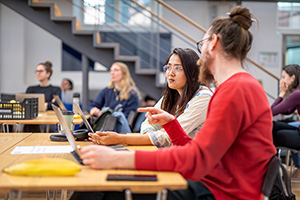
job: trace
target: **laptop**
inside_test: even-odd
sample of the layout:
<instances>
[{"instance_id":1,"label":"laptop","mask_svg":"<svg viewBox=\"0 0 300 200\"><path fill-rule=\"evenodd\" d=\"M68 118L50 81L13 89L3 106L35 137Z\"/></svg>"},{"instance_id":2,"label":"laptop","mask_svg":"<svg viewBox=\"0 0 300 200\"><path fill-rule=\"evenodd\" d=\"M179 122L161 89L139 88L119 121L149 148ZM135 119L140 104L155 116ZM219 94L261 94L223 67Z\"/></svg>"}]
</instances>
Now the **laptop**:
<instances>
[{"instance_id":1,"label":"laptop","mask_svg":"<svg viewBox=\"0 0 300 200\"><path fill-rule=\"evenodd\" d=\"M67 110L65 106L58 95L54 95L54 98L57 103L59 106L61 110L66 111Z\"/></svg>"},{"instance_id":2,"label":"laptop","mask_svg":"<svg viewBox=\"0 0 300 200\"><path fill-rule=\"evenodd\" d=\"M73 103L73 105L81 117L85 125L90 132L95 133L87 119L84 114L82 110L78 104L77 103ZM109 145L111 146L107 146L110 147L118 151L127 151L129 150L122 145ZM104 126L104 130L106 130L105 128Z\"/></svg>"},{"instance_id":3,"label":"laptop","mask_svg":"<svg viewBox=\"0 0 300 200\"><path fill-rule=\"evenodd\" d=\"M38 98L38 112L44 112L46 111L45 106L45 94L41 93L18 93L20 94L16 94L16 100L21 102L26 98Z\"/></svg>"},{"instance_id":4,"label":"laptop","mask_svg":"<svg viewBox=\"0 0 300 200\"><path fill-rule=\"evenodd\" d=\"M64 117L63 116L62 112L59 107L58 107L53 104L52 103L52 107L58 119L60 124L63 128L68 141L70 145L73 150L71 153L77 161L81 164L83 164L83 162L81 158L81 154L79 149L76 144L75 139Z\"/></svg>"},{"instance_id":5,"label":"laptop","mask_svg":"<svg viewBox=\"0 0 300 200\"><path fill-rule=\"evenodd\" d=\"M90 132L95 133L87 119L83 113L83 112L80 107L77 103L73 103L73 105L78 113L81 117L86 127Z\"/></svg>"},{"instance_id":6,"label":"laptop","mask_svg":"<svg viewBox=\"0 0 300 200\"><path fill-rule=\"evenodd\" d=\"M65 136L66 136L69 143L73 150L71 153L77 161L81 164L83 164L80 151L77 145L76 144L75 139L64 117L63 116L62 112L59 107L58 107L53 104L52 103L52 107L58 119L60 124L63 128L65 132ZM122 145L115 145L111 146L108 146L118 151L129 151ZM83 115L83 117L81 116L84 122L88 124L86 124L87 127L91 127L87 120L85 116ZM82 114L83 114L83 113L79 106L78 107L79 109ZM94 133L93 129L90 130Z\"/></svg>"}]
</instances>

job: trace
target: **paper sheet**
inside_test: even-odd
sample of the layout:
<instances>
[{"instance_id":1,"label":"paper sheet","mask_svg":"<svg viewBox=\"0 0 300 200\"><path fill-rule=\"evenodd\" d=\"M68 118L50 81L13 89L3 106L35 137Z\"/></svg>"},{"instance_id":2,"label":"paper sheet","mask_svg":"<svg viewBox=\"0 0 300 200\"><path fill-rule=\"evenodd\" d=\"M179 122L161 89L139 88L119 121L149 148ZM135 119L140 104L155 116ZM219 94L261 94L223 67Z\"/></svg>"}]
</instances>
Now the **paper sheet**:
<instances>
[{"instance_id":1,"label":"paper sheet","mask_svg":"<svg viewBox=\"0 0 300 200\"><path fill-rule=\"evenodd\" d=\"M71 146L67 145L63 145L65 146L18 146L13 149L11 153L12 154L39 154L56 153L70 153L72 150Z\"/></svg>"}]
</instances>

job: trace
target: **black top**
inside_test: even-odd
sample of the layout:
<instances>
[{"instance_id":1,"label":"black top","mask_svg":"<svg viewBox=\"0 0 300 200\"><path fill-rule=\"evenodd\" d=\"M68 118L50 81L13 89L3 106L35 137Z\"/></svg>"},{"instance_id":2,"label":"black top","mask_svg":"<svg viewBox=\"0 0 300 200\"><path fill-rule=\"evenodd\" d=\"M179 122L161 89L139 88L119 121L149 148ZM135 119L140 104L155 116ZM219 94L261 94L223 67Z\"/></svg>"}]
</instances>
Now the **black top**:
<instances>
[{"instance_id":1,"label":"black top","mask_svg":"<svg viewBox=\"0 0 300 200\"><path fill-rule=\"evenodd\" d=\"M26 93L44 93L45 95L45 100L48 104L47 106L47 110L52 110L51 103L51 102L54 97L54 95L58 95L61 99L61 89L58 87L50 85L45 87L43 87L39 85L35 86L31 86L27 88Z\"/></svg>"}]
</instances>

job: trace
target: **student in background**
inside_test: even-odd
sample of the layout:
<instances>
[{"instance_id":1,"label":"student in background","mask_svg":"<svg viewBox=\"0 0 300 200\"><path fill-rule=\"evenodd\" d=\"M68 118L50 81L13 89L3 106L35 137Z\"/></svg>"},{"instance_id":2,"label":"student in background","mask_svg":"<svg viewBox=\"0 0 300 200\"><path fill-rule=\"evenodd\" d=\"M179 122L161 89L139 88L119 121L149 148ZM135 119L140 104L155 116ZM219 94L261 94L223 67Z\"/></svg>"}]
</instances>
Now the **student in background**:
<instances>
[{"instance_id":1,"label":"student in background","mask_svg":"<svg viewBox=\"0 0 300 200\"><path fill-rule=\"evenodd\" d=\"M73 88L73 83L70 79L64 78L62 81L61 85L60 87L62 92L61 95L62 102L65 103L66 101L66 91L68 90L72 90Z\"/></svg>"},{"instance_id":2,"label":"student in background","mask_svg":"<svg viewBox=\"0 0 300 200\"><path fill-rule=\"evenodd\" d=\"M206 121L200 131L196 134L195 139L188 137L174 116L160 109L151 107L138 109L142 112L148 112L147 117L150 123L162 125L169 135L174 146L169 148L161 148L156 151L116 151L109 147L98 145L92 145L81 148L83 163L94 169L105 169L118 168L144 170L171 171L179 172L188 180L188 188L184 190L168 191L168 199L204 199L208 200L219 199L233 200L238 199L261 199L261 187L271 159L276 153L272 138L272 116L270 106L264 90L257 80L243 69L243 62L251 46L253 37L249 30L252 24L254 17L247 8L238 6L233 8L227 17L215 19L201 41L198 42L198 49L202 55L203 65L212 75L218 86L209 103ZM124 192L108 192L103 194L102 199L124 199ZM156 199L156 194L133 195L133 199ZM84 194L77 195L77 199L84 199ZM90 195L88 199L93 199Z\"/></svg>"},{"instance_id":3,"label":"student in background","mask_svg":"<svg viewBox=\"0 0 300 200\"><path fill-rule=\"evenodd\" d=\"M300 113L300 66L296 64L291 64L286 66L282 70L282 77L280 81L280 93L278 97L274 102L271 107L273 116L280 114L290 114L295 112ZM299 122L297 125L299 126L293 126L286 122L280 121L273 121L273 138L275 146L282 147L286 147L291 148L296 150L300 150L300 137ZM299 154L292 152L292 156L296 167L299 168L300 164ZM284 99L288 92L291 93Z\"/></svg>"},{"instance_id":4,"label":"student in background","mask_svg":"<svg viewBox=\"0 0 300 200\"><path fill-rule=\"evenodd\" d=\"M190 49L175 48L166 61L164 66L165 76L167 80L167 85L164 90L162 98L157 103L154 107L162 109L176 116L176 117L183 128L190 137L194 138L196 132L200 130L206 118L207 107L212 94L208 87L200 83L198 79L199 75L199 67L197 64L199 57L196 52ZM127 135L110 132L104 132L90 133L91 139L95 144L111 145L116 144L147 145L155 145L158 147L164 147L171 146L172 144L168 135L160 125L156 124L150 124L147 119L142 123L141 130L141 135Z\"/></svg>"},{"instance_id":5,"label":"student in background","mask_svg":"<svg viewBox=\"0 0 300 200\"><path fill-rule=\"evenodd\" d=\"M49 81L52 74L53 73L52 68L52 63L48 61L44 62L46 63L42 63L38 64L35 71L38 82L39 80L39 85L27 87L26 93L44 93L45 95L45 109L48 110L52 110L51 104L55 102L54 97L54 95L58 95L61 99L61 90L59 87L53 86L51 85Z\"/></svg>"},{"instance_id":6,"label":"student in background","mask_svg":"<svg viewBox=\"0 0 300 200\"><path fill-rule=\"evenodd\" d=\"M88 106L88 111L90 115L100 117L102 113L101 110L109 109L114 110L112 115L118 118L117 124L115 128L117 132L132 132L128 124L127 120L128 114L129 116L130 111L137 111L139 104L139 93L131 76L127 65L121 62L116 62L111 65L110 71L111 79L108 87L104 88L97 96L93 102Z\"/></svg>"}]
</instances>

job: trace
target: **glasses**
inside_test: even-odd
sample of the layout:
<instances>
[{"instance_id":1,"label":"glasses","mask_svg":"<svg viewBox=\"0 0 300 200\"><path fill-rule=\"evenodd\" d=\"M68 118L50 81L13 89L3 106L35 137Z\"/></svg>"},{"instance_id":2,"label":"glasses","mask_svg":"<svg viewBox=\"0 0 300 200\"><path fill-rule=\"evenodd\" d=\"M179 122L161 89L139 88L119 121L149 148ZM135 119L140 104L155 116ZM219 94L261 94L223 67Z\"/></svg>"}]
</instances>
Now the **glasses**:
<instances>
[{"instance_id":1,"label":"glasses","mask_svg":"<svg viewBox=\"0 0 300 200\"><path fill-rule=\"evenodd\" d=\"M183 70L182 67L178 66L170 67L172 66L167 65L163 66L163 71L166 73L170 73L172 69L173 73L177 74L181 72Z\"/></svg>"},{"instance_id":2,"label":"glasses","mask_svg":"<svg viewBox=\"0 0 300 200\"><path fill-rule=\"evenodd\" d=\"M211 40L212 38L212 36L211 36L207 38L205 38L203 39L198 42L197 43L197 48L200 54L202 54L201 49L203 45L203 42L207 40Z\"/></svg>"},{"instance_id":3,"label":"glasses","mask_svg":"<svg viewBox=\"0 0 300 200\"><path fill-rule=\"evenodd\" d=\"M36 70L33 72L38 73L43 73L45 71L43 70Z\"/></svg>"}]
</instances>

